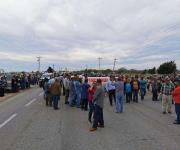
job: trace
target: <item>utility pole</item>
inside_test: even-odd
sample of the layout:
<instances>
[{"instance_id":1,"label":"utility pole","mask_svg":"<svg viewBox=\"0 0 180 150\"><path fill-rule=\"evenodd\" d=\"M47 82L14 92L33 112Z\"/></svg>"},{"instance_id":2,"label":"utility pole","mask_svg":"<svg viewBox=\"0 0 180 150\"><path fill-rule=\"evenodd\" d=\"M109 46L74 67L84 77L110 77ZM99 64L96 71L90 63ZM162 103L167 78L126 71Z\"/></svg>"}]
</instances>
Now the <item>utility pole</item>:
<instances>
[{"instance_id":1,"label":"utility pole","mask_svg":"<svg viewBox=\"0 0 180 150\"><path fill-rule=\"evenodd\" d=\"M41 58L43 57L39 56L37 58L38 66L38 70L40 73L41 69Z\"/></svg>"},{"instance_id":2,"label":"utility pole","mask_svg":"<svg viewBox=\"0 0 180 150\"><path fill-rule=\"evenodd\" d=\"M99 72L101 68L101 62L102 58L100 57L98 58L99 66Z\"/></svg>"},{"instance_id":3,"label":"utility pole","mask_svg":"<svg viewBox=\"0 0 180 150\"><path fill-rule=\"evenodd\" d=\"M115 70L115 66L116 66L117 59L115 58L114 60L113 71Z\"/></svg>"}]
</instances>

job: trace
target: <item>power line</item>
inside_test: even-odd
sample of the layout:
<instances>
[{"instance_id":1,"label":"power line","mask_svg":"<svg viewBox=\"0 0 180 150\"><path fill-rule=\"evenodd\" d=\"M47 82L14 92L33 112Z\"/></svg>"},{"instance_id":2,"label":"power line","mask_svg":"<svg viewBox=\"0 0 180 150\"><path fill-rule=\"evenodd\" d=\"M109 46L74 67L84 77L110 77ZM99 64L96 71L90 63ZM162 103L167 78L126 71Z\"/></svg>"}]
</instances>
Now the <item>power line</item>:
<instances>
[{"instance_id":1,"label":"power line","mask_svg":"<svg viewBox=\"0 0 180 150\"><path fill-rule=\"evenodd\" d=\"M116 66L117 59L115 58L114 60L113 71L115 70L115 66Z\"/></svg>"},{"instance_id":2,"label":"power line","mask_svg":"<svg viewBox=\"0 0 180 150\"><path fill-rule=\"evenodd\" d=\"M99 66L99 71L101 68L101 62L102 58L100 57L98 58Z\"/></svg>"},{"instance_id":3,"label":"power line","mask_svg":"<svg viewBox=\"0 0 180 150\"><path fill-rule=\"evenodd\" d=\"M39 56L37 58L38 66L38 70L40 73L41 69L41 58L43 57Z\"/></svg>"}]
</instances>

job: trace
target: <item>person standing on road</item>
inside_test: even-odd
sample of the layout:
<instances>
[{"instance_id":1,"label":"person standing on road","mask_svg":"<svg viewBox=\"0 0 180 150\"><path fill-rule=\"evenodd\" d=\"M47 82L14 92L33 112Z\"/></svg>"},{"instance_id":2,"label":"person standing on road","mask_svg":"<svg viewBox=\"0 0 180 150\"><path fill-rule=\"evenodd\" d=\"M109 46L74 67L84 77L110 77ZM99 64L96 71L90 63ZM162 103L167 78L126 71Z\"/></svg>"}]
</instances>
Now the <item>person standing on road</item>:
<instances>
[{"instance_id":1,"label":"person standing on road","mask_svg":"<svg viewBox=\"0 0 180 150\"><path fill-rule=\"evenodd\" d=\"M53 104L54 109L56 110L60 109L58 107L58 101L60 100L61 92L61 87L60 82L58 78L55 78L55 82L52 83L50 90L52 96Z\"/></svg>"},{"instance_id":2,"label":"person standing on road","mask_svg":"<svg viewBox=\"0 0 180 150\"><path fill-rule=\"evenodd\" d=\"M117 82L115 82L115 86L116 96L116 113L122 113L123 111L123 107L124 93L124 85L123 78L121 77L119 77Z\"/></svg>"},{"instance_id":3,"label":"person standing on road","mask_svg":"<svg viewBox=\"0 0 180 150\"><path fill-rule=\"evenodd\" d=\"M172 82L171 84L169 77L166 77L165 79L165 83L163 84L161 89L162 99L162 106L163 114L164 114L168 113L166 112L171 113L172 98L172 94L171 96L173 89L174 91L174 86Z\"/></svg>"},{"instance_id":4,"label":"person standing on road","mask_svg":"<svg viewBox=\"0 0 180 150\"><path fill-rule=\"evenodd\" d=\"M133 101L137 103L138 103L138 95L140 87L139 80L138 82L138 78L137 75L132 83L133 87Z\"/></svg>"},{"instance_id":5,"label":"person standing on road","mask_svg":"<svg viewBox=\"0 0 180 150\"><path fill-rule=\"evenodd\" d=\"M72 107L74 107L76 98L76 94L74 82L75 78L74 76L71 76L71 78L69 86L69 99L68 97L69 105Z\"/></svg>"},{"instance_id":6,"label":"person standing on road","mask_svg":"<svg viewBox=\"0 0 180 150\"><path fill-rule=\"evenodd\" d=\"M5 92L5 84L4 77L0 77L0 97L3 97Z\"/></svg>"},{"instance_id":7,"label":"person standing on road","mask_svg":"<svg viewBox=\"0 0 180 150\"><path fill-rule=\"evenodd\" d=\"M180 79L176 79L178 80L176 82L177 86L173 92L172 93L173 98L175 105L175 111L177 116L177 120L173 123L176 124L180 124Z\"/></svg>"},{"instance_id":8,"label":"person standing on road","mask_svg":"<svg viewBox=\"0 0 180 150\"><path fill-rule=\"evenodd\" d=\"M110 80L107 82L106 87L107 93L108 91L110 105L112 106L113 102L113 97L114 99L115 104L116 102L115 90L114 81L114 77L112 76L110 76Z\"/></svg>"},{"instance_id":9,"label":"person standing on road","mask_svg":"<svg viewBox=\"0 0 180 150\"><path fill-rule=\"evenodd\" d=\"M141 100L144 100L144 97L146 94L147 83L146 80L145 81L143 77L141 77L141 80L139 82L140 88Z\"/></svg>"},{"instance_id":10,"label":"person standing on road","mask_svg":"<svg viewBox=\"0 0 180 150\"><path fill-rule=\"evenodd\" d=\"M81 102L81 96L82 86L81 81L82 83L81 78L77 77L76 77L76 81L74 82L75 86L76 98L76 107L79 108L80 108Z\"/></svg>"},{"instance_id":11,"label":"person standing on road","mask_svg":"<svg viewBox=\"0 0 180 150\"><path fill-rule=\"evenodd\" d=\"M94 115L94 119L92 128L90 130L91 132L97 130L97 126L98 127L104 128L104 124L103 111L104 103L105 93L104 89L102 85L102 81L101 79L97 79L97 87L96 91L94 95L93 101L95 105Z\"/></svg>"},{"instance_id":12,"label":"person standing on road","mask_svg":"<svg viewBox=\"0 0 180 150\"><path fill-rule=\"evenodd\" d=\"M52 104L52 99L50 91L50 86L49 79L47 78L45 78L45 82L43 87L45 100L46 102L46 106L50 106L51 108Z\"/></svg>"},{"instance_id":13,"label":"person standing on road","mask_svg":"<svg viewBox=\"0 0 180 150\"><path fill-rule=\"evenodd\" d=\"M88 85L88 81L86 78L84 82L82 85L81 98L81 109L87 111L88 109L88 90L90 87L89 83Z\"/></svg>"},{"instance_id":14,"label":"person standing on road","mask_svg":"<svg viewBox=\"0 0 180 150\"><path fill-rule=\"evenodd\" d=\"M64 79L63 82L63 83L65 90L65 104L69 104L68 100L69 96L69 92L70 80L70 76L67 74Z\"/></svg>"},{"instance_id":15,"label":"person standing on road","mask_svg":"<svg viewBox=\"0 0 180 150\"><path fill-rule=\"evenodd\" d=\"M18 80L16 76L14 74L11 80L11 82L12 92L16 93L14 92L18 92Z\"/></svg>"},{"instance_id":16,"label":"person standing on road","mask_svg":"<svg viewBox=\"0 0 180 150\"><path fill-rule=\"evenodd\" d=\"M94 82L91 88L88 89L88 95L89 109L88 120L91 124L92 120L92 118L91 120L92 116L92 115L94 111L94 104L93 99L96 89L96 83Z\"/></svg>"},{"instance_id":17,"label":"person standing on road","mask_svg":"<svg viewBox=\"0 0 180 150\"><path fill-rule=\"evenodd\" d=\"M132 87L130 83L130 79L128 78L126 83L125 84L125 91L126 99L126 103L130 103L131 100L132 102Z\"/></svg>"},{"instance_id":18,"label":"person standing on road","mask_svg":"<svg viewBox=\"0 0 180 150\"><path fill-rule=\"evenodd\" d=\"M158 86L157 79L155 77L154 80L152 83L152 101L157 101L158 99Z\"/></svg>"}]
</instances>

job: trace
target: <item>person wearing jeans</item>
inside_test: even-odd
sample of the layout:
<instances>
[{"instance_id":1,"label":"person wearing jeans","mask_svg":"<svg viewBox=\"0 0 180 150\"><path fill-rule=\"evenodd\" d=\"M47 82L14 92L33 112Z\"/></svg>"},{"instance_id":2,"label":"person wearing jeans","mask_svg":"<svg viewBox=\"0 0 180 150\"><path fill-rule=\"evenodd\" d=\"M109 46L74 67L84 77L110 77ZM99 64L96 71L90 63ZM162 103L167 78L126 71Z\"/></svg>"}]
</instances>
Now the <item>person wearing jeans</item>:
<instances>
[{"instance_id":1,"label":"person wearing jeans","mask_svg":"<svg viewBox=\"0 0 180 150\"><path fill-rule=\"evenodd\" d=\"M81 96L82 86L81 82L82 82L80 78L76 77L76 81L74 82L76 95L76 107L79 108L80 108L81 102Z\"/></svg>"},{"instance_id":2,"label":"person wearing jeans","mask_svg":"<svg viewBox=\"0 0 180 150\"><path fill-rule=\"evenodd\" d=\"M95 107L94 109L94 105L93 98L95 93L96 87L96 83L93 83L92 87L88 89L88 96L89 108L88 119L88 120L91 124L92 120L91 120Z\"/></svg>"},{"instance_id":3,"label":"person wearing jeans","mask_svg":"<svg viewBox=\"0 0 180 150\"><path fill-rule=\"evenodd\" d=\"M177 116L177 120L173 123L176 124L180 124L180 80L179 78L176 82L177 87L175 89L172 93L173 98L175 105L175 111Z\"/></svg>"},{"instance_id":4,"label":"person wearing jeans","mask_svg":"<svg viewBox=\"0 0 180 150\"><path fill-rule=\"evenodd\" d=\"M95 104L94 117L93 128L96 129L98 128L96 127L104 127L103 111L103 110L104 109L99 106L100 105Z\"/></svg>"},{"instance_id":5,"label":"person wearing jeans","mask_svg":"<svg viewBox=\"0 0 180 150\"><path fill-rule=\"evenodd\" d=\"M88 85L88 81L86 78L85 81L82 85L81 96L81 109L87 111L88 109L88 90L90 87L89 83Z\"/></svg>"},{"instance_id":6,"label":"person wearing jeans","mask_svg":"<svg viewBox=\"0 0 180 150\"><path fill-rule=\"evenodd\" d=\"M130 81L130 79L127 79L127 82L125 84L125 90L124 88L126 97L126 103L130 103L130 102L132 99L132 87Z\"/></svg>"},{"instance_id":7,"label":"person wearing jeans","mask_svg":"<svg viewBox=\"0 0 180 150\"><path fill-rule=\"evenodd\" d=\"M58 106L58 102L60 99L61 91L61 87L60 82L58 78L55 78L55 82L53 82L50 88L50 90L52 97L53 102L53 106L55 110L59 109Z\"/></svg>"},{"instance_id":8,"label":"person wearing jeans","mask_svg":"<svg viewBox=\"0 0 180 150\"><path fill-rule=\"evenodd\" d=\"M116 97L116 113L122 113L123 111L123 106L124 92L124 82L121 80L123 80L122 77L119 77L117 82L115 82Z\"/></svg>"},{"instance_id":9,"label":"person wearing jeans","mask_svg":"<svg viewBox=\"0 0 180 150\"><path fill-rule=\"evenodd\" d=\"M133 101L137 103L138 103L138 99L139 87L140 87L139 84L138 78L137 76L133 82L132 81L133 89Z\"/></svg>"},{"instance_id":10,"label":"person wearing jeans","mask_svg":"<svg viewBox=\"0 0 180 150\"><path fill-rule=\"evenodd\" d=\"M92 128L89 130L92 132L98 129L96 128L99 127L103 128L104 126L103 111L104 104L105 92L104 88L103 88L101 79L97 79L97 88L94 95L93 101L95 105L94 115L94 119Z\"/></svg>"},{"instance_id":11,"label":"person wearing jeans","mask_svg":"<svg viewBox=\"0 0 180 150\"><path fill-rule=\"evenodd\" d=\"M53 102L53 106L55 110L58 109L59 109L58 106L58 101L60 101L60 96L56 95L53 95L52 98Z\"/></svg>"}]
</instances>

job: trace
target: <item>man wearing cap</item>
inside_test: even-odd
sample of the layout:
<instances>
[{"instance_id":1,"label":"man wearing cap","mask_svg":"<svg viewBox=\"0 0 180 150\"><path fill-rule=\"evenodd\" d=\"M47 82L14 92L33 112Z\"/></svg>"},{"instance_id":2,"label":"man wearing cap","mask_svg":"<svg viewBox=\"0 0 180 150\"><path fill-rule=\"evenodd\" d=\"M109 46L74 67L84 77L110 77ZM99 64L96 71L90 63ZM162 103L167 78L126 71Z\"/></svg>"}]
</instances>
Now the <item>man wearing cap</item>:
<instances>
[{"instance_id":1,"label":"man wearing cap","mask_svg":"<svg viewBox=\"0 0 180 150\"><path fill-rule=\"evenodd\" d=\"M180 124L180 79L176 79L178 80L175 82L177 86L173 92L172 93L173 98L175 105L175 111L177 116L177 120L173 123L176 124Z\"/></svg>"},{"instance_id":2,"label":"man wearing cap","mask_svg":"<svg viewBox=\"0 0 180 150\"><path fill-rule=\"evenodd\" d=\"M170 81L169 77L166 77L165 79L165 83L163 84L161 88L162 100L162 110L163 112L161 113L166 114L167 112L170 113L171 113L172 97L172 96L171 94L174 89L174 84L171 82Z\"/></svg>"}]
</instances>

